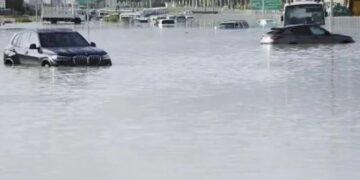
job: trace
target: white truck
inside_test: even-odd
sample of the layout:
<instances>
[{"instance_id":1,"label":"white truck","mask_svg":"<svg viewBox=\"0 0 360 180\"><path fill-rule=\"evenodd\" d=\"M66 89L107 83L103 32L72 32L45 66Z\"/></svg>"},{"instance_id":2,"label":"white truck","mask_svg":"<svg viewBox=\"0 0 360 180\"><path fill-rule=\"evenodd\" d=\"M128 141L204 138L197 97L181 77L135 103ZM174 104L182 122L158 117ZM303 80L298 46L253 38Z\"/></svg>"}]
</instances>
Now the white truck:
<instances>
[{"instance_id":1,"label":"white truck","mask_svg":"<svg viewBox=\"0 0 360 180\"><path fill-rule=\"evenodd\" d=\"M283 25L285 26L289 25L302 24L312 24L325 25L325 18L327 15L327 13L323 2L319 0L290 0L284 5L284 9L283 14L281 17L281 21L283 21Z\"/></svg>"},{"instance_id":2,"label":"white truck","mask_svg":"<svg viewBox=\"0 0 360 180\"><path fill-rule=\"evenodd\" d=\"M81 19L79 14L75 11L74 7L58 6L42 6L42 9L41 18L43 22L47 21L52 23L50 24L55 24L59 21L70 22L72 22L76 24L80 24L81 23Z\"/></svg>"}]
</instances>

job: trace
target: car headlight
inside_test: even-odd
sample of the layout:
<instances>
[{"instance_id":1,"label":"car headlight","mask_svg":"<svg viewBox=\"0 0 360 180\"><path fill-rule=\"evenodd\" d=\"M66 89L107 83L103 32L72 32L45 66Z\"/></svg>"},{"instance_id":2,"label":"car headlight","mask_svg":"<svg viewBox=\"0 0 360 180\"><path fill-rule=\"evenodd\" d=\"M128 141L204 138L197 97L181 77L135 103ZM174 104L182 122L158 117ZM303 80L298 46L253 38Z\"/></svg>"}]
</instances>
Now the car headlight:
<instances>
[{"instance_id":1,"label":"car headlight","mask_svg":"<svg viewBox=\"0 0 360 180\"><path fill-rule=\"evenodd\" d=\"M50 57L53 61L69 61L73 58L70 57L62 56L54 55Z\"/></svg>"},{"instance_id":2,"label":"car headlight","mask_svg":"<svg viewBox=\"0 0 360 180\"><path fill-rule=\"evenodd\" d=\"M110 60L111 59L109 55L107 54L106 54L102 56L102 60Z\"/></svg>"},{"instance_id":3,"label":"car headlight","mask_svg":"<svg viewBox=\"0 0 360 180\"><path fill-rule=\"evenodd\" d=\"M273 37L267 36L266 36L262 38L261 43L272 43L275 41L271 38Z\"/></svg>"}]
</instances>

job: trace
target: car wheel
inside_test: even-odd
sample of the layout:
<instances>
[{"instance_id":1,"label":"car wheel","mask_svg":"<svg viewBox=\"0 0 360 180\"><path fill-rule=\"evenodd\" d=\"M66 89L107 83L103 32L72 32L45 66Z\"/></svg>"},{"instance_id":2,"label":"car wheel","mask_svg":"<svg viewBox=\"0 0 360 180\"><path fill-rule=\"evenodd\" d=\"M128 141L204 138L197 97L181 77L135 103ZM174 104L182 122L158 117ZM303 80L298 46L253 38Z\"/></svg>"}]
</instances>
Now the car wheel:
<instances>
[{"instance_id":1,"label":"car wheel","mask_svg":"<svg viewBox=\"0 0 360 180\"><path fill-rule=\"evenodd\" d=\"M5 60L4 63L5 65L10 66L11 66L15 65L14 61L11 59L9 58Z\"/></svg>"},{"instance_id":2,"label":"car wheel","mask_svg":"<svg viewBox=\"0 0 360 180\"><path fill-rule=\"evenodd\" d=\"M41 65L43 67L50 67L52 65L47 61L46 60L42 62Z\"/></svg>"}]
</instances>

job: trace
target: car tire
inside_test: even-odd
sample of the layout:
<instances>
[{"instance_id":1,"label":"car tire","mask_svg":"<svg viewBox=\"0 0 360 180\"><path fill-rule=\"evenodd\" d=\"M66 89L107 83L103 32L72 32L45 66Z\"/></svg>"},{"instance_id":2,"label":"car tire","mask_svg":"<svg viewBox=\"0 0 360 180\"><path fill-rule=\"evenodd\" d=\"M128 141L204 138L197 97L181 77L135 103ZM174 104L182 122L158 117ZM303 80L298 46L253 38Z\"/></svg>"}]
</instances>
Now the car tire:
<instances>
[{"instance_id":1,"label":"car tire","mask_svg":"<svg viewBox=\"0 0 360 180\"><path fill-rule=\"evenodd\" d=\"M81 19L79 18L75 18L74 20L74 24L81 24Z\"/></svg>"},{"instance_id":2,"label":"car tire","mask_svg":"<svg viewBox=\"0 0 360 180\"><path fill-rule=\"evenodd\" d=\"M4 60L4 64L7 66L11 66L15 65L15 62L10 58L6 58L8 59Z\"/></svg>"},{"instance_id":3,"label":"car tire","mask_svg":"<svg viewBox=\"0 0 360 180\"><path fill-rule=\"evenodd\" d=\"M50 67L51 65L49 61L45 60L41 63L42 68L43 67Z\"/></svg>"}]
</instances>

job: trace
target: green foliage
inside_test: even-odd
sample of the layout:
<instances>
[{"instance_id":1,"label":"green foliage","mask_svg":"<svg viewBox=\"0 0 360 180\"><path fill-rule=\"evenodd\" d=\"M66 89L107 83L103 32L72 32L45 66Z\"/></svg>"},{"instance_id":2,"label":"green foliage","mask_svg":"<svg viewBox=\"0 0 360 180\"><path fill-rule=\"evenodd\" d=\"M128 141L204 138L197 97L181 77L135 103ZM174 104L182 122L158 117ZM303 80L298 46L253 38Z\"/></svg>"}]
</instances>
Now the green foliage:
<instances>
[{"instance_id":1,"label":"green foliage","mask_svg":"<svg viewBox=\"0 0 360 180\"><path fill-rule=\"evenodd\" d=\"M351 11L345 6L341 6L340 3L337 3L333 9L333 12L334 16L351 16Z\"/></svg>"},{"instance_id":2,"label":"green foliage","mask_svg":"<svg viewBox=\"0 0 360 180\"><path fill-rule=\"evenodd\" d=\"M105 22L119 22L119 15L117 14L112 14L114 15L105 16L103 19Z\"/></svg>"},{"instance_id":3,"label":"green foliage","mask_svg":"<svg viewBox=\"0 0 360 180\"><path fill-rule=\"evenodd\" d=\"M29 16L18 16L14 17L16 23L25 23L32 22Z\"/></svg>"},{"instance_id":4,"label":"green foliage","mask_svg":"<svg viewBox=\"0 0 360 180\"><path fill-rule=\"evenodd\" d=\"M21 12L21 14L24 10L24 0L6 0L6 7L10 9L14 10L18 12Z\"/></svg>"}]
</instances>

